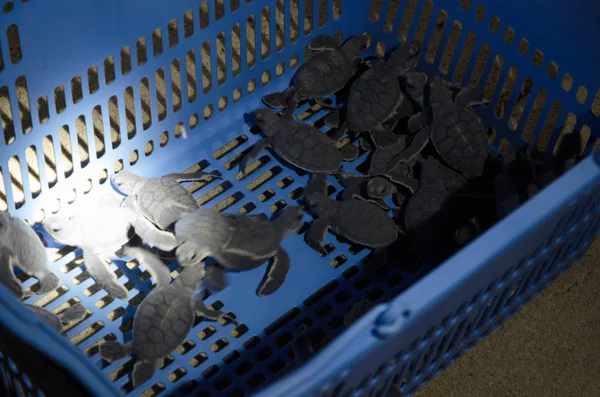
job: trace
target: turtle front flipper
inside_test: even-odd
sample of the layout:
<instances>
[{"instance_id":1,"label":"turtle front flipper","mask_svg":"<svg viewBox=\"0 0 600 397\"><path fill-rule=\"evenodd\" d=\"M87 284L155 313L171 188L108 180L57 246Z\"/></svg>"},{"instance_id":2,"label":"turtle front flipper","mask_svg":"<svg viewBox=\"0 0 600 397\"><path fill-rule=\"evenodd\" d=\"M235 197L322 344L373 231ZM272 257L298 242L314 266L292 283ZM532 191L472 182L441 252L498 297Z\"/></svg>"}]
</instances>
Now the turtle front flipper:
<instances>
[{"instance_id":1,"label":"turtle front flipper","mask_svg":"<svg viewBox=\"0 0 600 397\"><path fill-rule=\"evenodd\" d=\"M268 138L264 138L255 143L255 144L248 153L244 156L239 165L239 169L242 174L245 174L248 163L257 158L258 156L264 149L272 147L272 141Z\"/></svg>"},{"instance_id":2,"label":"turtle front flipper","mask_svg":"<svg viewBox=\"0 0 600 397\"><path fill-rule=\"evenodd\" d=\"M228 321L232 323L237 326L238 322L234 318L228 314L218 310L209 309L205 305L202 297L197 297L193 299L194 310L206 319L214 321Z\"/></svg>"},{"instance_id":3,"label":"turtle front flipper","mask_svg":"<svg viewBox=\"0 0 600 397\"><path fill-rule=\"evenodd\" d=\"M156 359L158 360L145 361L147 360L142 360L135 363L132 375L132 384L135 389L152 378L155 373L159 370L162 364L162 359Z\"/></svg>"},{"instance_id":4,"label":"turtle front flipper","mask_svg":"<svg viewBox=\"0 0 600 397\"><path fill-rule=\"evenodd\" d=\"M58 315L59 318L62 324L65 325L73 322L77 322L84 319L86 315L86 309L81 303L77 303L64 311Z\"/></svg>"},{"instance_id":5,"label":"turtle front flipper","mask_svg":"<svg viewBox=\"0 0 600 397\"><path fill-rule=\"evenodd\" d=\"M340 127L342 125L342 121L341 110L337 109L332 111L326 116L325 115L324 121L325 125L334 128Z\"/></svg>"},{"instance_id":6,"label":"turtle front flipper","mask_svg":"<svg viewBox=\"0 0 600 397\"><path fill-rule=\"evenodd\" d=\"M122 285L118 283L116 275L108 269L104 262L100 258L84 249L83 256L84 262L89 273L104 290L110 295L123 300L128 299L128 290Z\"/></svg>"},{"instance_id":7,"label":"turtle front flipper","mask_svg":"<svg viewBox=\"0 0 600 397\"><path fill-rule=\"evenodd\" d=\"M179 244L174 234L157 229L152 223L142 216L137 216L133 222L133 227L136 233L144 242L167 252L174 250Z\"/></svg>"},{"instance_id":8,"label":"turtle front flipper","mask_svg":"<svg viewBox=\"0 0 600 397\"><path fill-rule=\"evenodd\" d=\"M125 255L134 257L138 262L140 264L146 267L157 287L163 287L169 285L171 281L171 276L168 267L155 255L145 248L134 246L124 246L122 251Z\"/></svg>"},{"instance_id":9,"label":"turtle front flipper","mask_svg":"<svg viewBox=\"0 0 600 397\"><path fill-rule=\"evenodd\" d=\"M283 285L288 272L290 268L290 259L288 254L284 249L280 247L274 257L262 281L257 290L257 295L261 297L272 294Z\"/></svg>"},{"instance_id":10,"label":"turtle front flipper","mask_svg":"<svg viewBox=\"0 0 600 397\"><path fill-rule=\"evenodd\" d=\"M105 360L111 363L121 360L133 354L133 346L131 341L123 344L119 342L115 341L107 341L99 346L99 352L101 357Z\"/></svg>"},{"instance_id":11,"label":"turtle front flipper","mask_svg":"<svg viewBox=\"0 0 600 397\"><path fill-rule=\"evenodd\" d=\"M337 40L332 36L327 34L323 34L315 37L307 44L307 49L314 51L318 51L333 50L337 49L339 45Z\"/></svg>"},{"instance_id":12,"label":"turtle front flipper","mask_svg":"<svg viewBox=\"0 0 600 397\"><path fill-rule=\"evenodd\" d=\"M262 100L265 105L269 107L277 109L281 109L285 108L289 97L295 94L296 90L292 85L282 92L268 94L263 96Z\"/></svg>"},{"instance_id":13,"label":"turtle front flipper","mask_svg":"<svg viewBox=\"0 0 600 397\"><path fill-rule=\"evenodd\" d=\"M205 181L213 179L223 179L219 172L208 173L203 171L198 171L191 173L174 173L166 175L165 174L165 178L170 178L175 180L180 183L183 182L190 182Z\"/></svg>"},{"instance_id":14,"label":"turtle front flipper","mask_svg":"<svg viewBox=\"0 0 600 397\"><path fill-rule=\"evenodd\" d=\"M357 186L370 179L367 176L356 175L346 172L340 173L335 176L339 183L345 188L349 188Z\"/></svg>"},{"instance_id":15,"label":"turtle front flipper","mask_svg":"<svg viewBox=\"0 0 600 397\"><path fill-rule=\"evenodd\" d=\"M307 233L306 237L306 241L308 244L310 246L320 254L324 256L328 253L326 249L322 246L325 241L327 232L330 227L330 224L326 217L321 217L314 221L310 227Z\"/></svg>"},{"instance_id":16,"label":"turtle front flipper","mask_svg":"<svg viewBox=\"0 0 600 397\"><path fill-rule=\"evenodd\" d=\"M21 283L16 277L14 273L13 268L11 257L12 257L12 252L9 248L5 247L0 247L0 282L8 288L17 298L22 299L27 298L33 294L30 292L26 292L23 288Z\"/></svg>"},{"instance_id":17,"label":"turtle front flipper","mask_svg":"<svg viewBox=\"0 0 600 397\"><path fill-rule=\"evenodd\" d=\"M373 142L377 148L385 147L393 145L399 142L398 136L393 133L390 129L380 124L379 126L369 131L371 138Z\"/></svg>"}]
</instances>

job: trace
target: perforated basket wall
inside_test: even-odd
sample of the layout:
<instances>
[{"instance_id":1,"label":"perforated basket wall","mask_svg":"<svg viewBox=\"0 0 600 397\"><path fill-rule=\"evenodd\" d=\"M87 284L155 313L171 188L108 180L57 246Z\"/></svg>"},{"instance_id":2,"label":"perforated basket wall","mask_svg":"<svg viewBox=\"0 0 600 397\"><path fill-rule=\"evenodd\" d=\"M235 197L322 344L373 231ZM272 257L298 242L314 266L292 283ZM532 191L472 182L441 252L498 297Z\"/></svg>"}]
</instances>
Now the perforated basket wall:
<instances>
[{"instance_id":1,"label":"perforated basket wall","mask_svg":"<svg viewBox=\"0 0 600 397\"><path fill-rule=\"evenodd\" d=\"M527 2L488 0L485 6L458 0L417 1L267 0L176 1L136 0L115 3L89 2L54 3L34 0L5 2L0 21L0 109L4 139L0 139L0 207L37 225L50 213L109 187L107 181L113 172L126 168L147 176L202 169L221 171L225 180L187 186L201 204L230 212L271 214L296 201L308 179L265 152L244 177L237 172L238 160L260 136L246 126L242 115L261 105L262 94L283 89L305 57L305 46L315 34L334 33L339 39L366 32L372 36L371 55L382 54L404 39L416 37L423 42L425 60L418 67L430 75L443 74L461 84L480 84L493 102L479 111L495 148L540 136L540 147L551 151L562 133L581 128L589 154L599 138L600 92L598 88L599 56L587 47L599 32L593 17L600 9L581 0L551 6L537 0ZM266 267L230 276L231 286L206 302L235 315L242 326L198 321L186 342L166 359L163 367L150 382L132 391L129 375L134 360L111 364L101 361L97 346L105 340L130 340L134 310L149 291L149 275L134 263L113 262L113 269L130 290L130 302L114 300L97 287L84 269L80 250L55 248L50 266L61 275L61 287L44 297L33 296L27 302L58 312L79 300L90 310L86 319L68 329L66 339L51 333L0 289L0 323L49 356L100 396L121 392L130 395L250 395L264 388L264 395L385 395L392 386L409 395L523 306L578 259L598 232L600 170L597 158L589 158L437 269L407 266L400 257L385 274L367 274L359 262L369 253L328 235L328 256L320 257L296 234L283 243L292 258L292 268L281 291L259 300L254 293ZM313 361L267 388L294 363L289 348L293 330L300 322L308 323L310 337L317 347L330 343ZM353 304L367 299L379 304L347 330L343 319ZM322 109L305 105L297 111L298 118L324 130ZM21 379L18 368L1 357L0 380ZM20 276L26 287L35 290L37 281ZM363 157L344 167L351 170L364 161ZM38 392L29 380L25 392Z\"/></svg>"}]
</instances>

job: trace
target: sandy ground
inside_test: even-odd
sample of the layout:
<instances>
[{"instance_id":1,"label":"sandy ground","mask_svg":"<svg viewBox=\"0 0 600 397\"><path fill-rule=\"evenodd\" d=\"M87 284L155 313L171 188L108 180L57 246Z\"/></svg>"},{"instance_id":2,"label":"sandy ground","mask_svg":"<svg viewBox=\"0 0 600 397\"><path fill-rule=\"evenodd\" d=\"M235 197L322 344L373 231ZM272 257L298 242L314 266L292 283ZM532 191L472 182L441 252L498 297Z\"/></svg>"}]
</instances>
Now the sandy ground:
<instances>
[{"instance_id":1,"label":"sandy ground","mask_svg":"<svg viewBox=\"0 0 600 397\"><path fill-rule=\"evenodd\" d=\"M598 299L600 273L593 263L600 254L600 243L596 243L580 263L517 315L420 392L418 397L451 396L511 396L556 395L587 396L598 395L600 374L600 341L595 331L600 322ZM127 125L120 125L116 102L110 103L108 115L95 110L92 121L95 134L95 143L88 145L84 119L76 123L79 145L79 159L73 159L73 151L69 142L69 131L61 131L62 153L54 153L51 141L44 138L42 148L46 158L45 166L50 180L54 179L57 172L69 173L73 161L87 162L89 145L100 154L104 151L104 134L110 134L113 147L120 143L120 134L135 134L135 118L140 118L145 126L151 119L149 103L151 92L141 83L142 115L134 115L134 97L128 92L117 100L125 101ZM495 55L494 65L485 85L486 94L490 97L496 88L502 90L496 109L498 115L505 114L508 100L514 89L520 92L518 103L511 111L510 124L515 129L520 117L528 117L523 134L529 140L547 99L544 92L532 93L532 80L526 79L522 87L513 86L519 70L511 66L506 82L498 82L504 60L501 55ZM201 90L210 91L211 73L207 44L165 70L155 74L159 117L165 114L165 95L172 95L175 108L183 102L179 80L180 73L187 72L188 94L192 99L197 96L195 85L196 79L202 79ZM147 57L160 53L163 48L176 41L175 29L183 29L186 37L196 28L187 15L182 24L171 23L166 31L156 30L146 42L140 42L128 53L122 53L120 59L106 59L106 77L93 70L87 75L91 86L83 88L76 78L72 83L74 98L81 97L83 91L96 91L99 78L108 78L138 62L138 53L147 52ZM20 116L24 127L32 125L30 107L37 107L42 121L48 113L45 98L28 98L25 81L17 82L18 114L11 112L4 92L0 92L0 111L3 115L2 125L8 132L5 138L9 143L16 132L10 128L12 117ZM462 51L454 77L466 84L477 84L482 77L480 68L476 68L472 76L464 76L467 62L474 47L474 35L468 33L464 49L454 48L460 34L460 26L452 25L449 50L439 53L442 66L449 65L454 51ZM15 159L8 164L16 202L23 202L22 179L29 177L33 193L38 192L41 187L37 178L39 167L33 150L28 150L25 157L29 167L29 175L21 175ZM292 8L291 37L297 36L301 28L308 32L325 17L323 0L321 11L314 22L309 11L303 27L298 25L297 12ZM561 109L554 105L539 143L540 149L544 149ZM262 37L262 43L249 42L248 56L251 64L258 61L254 55L253 46L261 46L259 56L267 56L269 34ZM441 38L441 30L447 22L443 15L437 19L433 41L425 55L433 54ZM279 29L275 33L278 44L282 42L283 8L280 0L274 10ZM218 78L223 78L225 48L217 38ZM234 71L240 70L239 32L232 41ZM4 187L10 188L11 181L3 181L0 173L0 210L6 209ZM390 17L378 14L382 0L374 0L370 19ZM171 73L174 88L172 93L165 93L164 73ZM532 95L536 95L532 112L523 116L523 108ZM16 37L12 37L11 56L20 57L20 51ZM54 157L62 155L66 170L56 170ZM64 107L64 91L59 88L56 97L57 107ZM562 132L571 132L576 119L569 116ZM479 64L491 52L485 46L476 59ZM103 131L102 117L110 117L111 131ZM248 26L248 40L253 36L257 20ZM205 8L201 11L200 26L208 22ZM514 31L505 30L505 40L514 40ZM261 15L261 26L268 26L268 13ZM408 13L412 12L418 0L409 0ZM556 65L551 64L548 73L556 78ZM206 108L203 117L210 117L214 109ZM489 131L490 142L495 139L495 131ZM518 43L520 49L528 45L526 40ZM335 0L335 14L339 9L340 0ZM391 9L397 8L398 0L392 0ZM400 29L402 33L409 29L405 22ZM197 69L203 76L196 76L196 63L202 62ZM418 28L417 37L424 35L424 29ZM154 148L148 144L144 151L151 152ZM163 136L160 145L166 144L167 137ZM267 83L270 76L264 76L262 83ZM312 10L312 1L308 1L308 10ZM462 0L463 6L471 2ZM133 154L129 161L137 160Z\"/></svg>"}]
</instances>

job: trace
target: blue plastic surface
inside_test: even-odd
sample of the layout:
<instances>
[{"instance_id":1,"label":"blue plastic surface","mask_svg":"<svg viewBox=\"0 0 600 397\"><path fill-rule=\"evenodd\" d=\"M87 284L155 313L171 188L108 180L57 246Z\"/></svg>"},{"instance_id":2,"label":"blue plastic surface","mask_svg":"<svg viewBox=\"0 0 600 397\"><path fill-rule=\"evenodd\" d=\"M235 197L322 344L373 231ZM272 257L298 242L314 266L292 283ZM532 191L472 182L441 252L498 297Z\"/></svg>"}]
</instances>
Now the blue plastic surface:
<instances>
[{"instance_id":1,"label":"blue plastic surface","mask_svg":"<svg viewBox=\"0 0 600 397\"><path fill-rule=\"evenodd\" d=\"M205 9L196 1L173 2L132 0L108 6L101 2L15 2L12 11L0 15L0 48L4 69L0 71L0 88L8 87L15 138L10 145L0 138L0 161L8 210L32 222L41 208L49 214L57 198L65 207L74 188L79 199L110 189L106 180L120 159L126 168L147 176L181 172L197 164L206 170L220 170L225 180L191 188L201 204L231 211L272 212L295 201L296 189L305 185L308 176L296 173L265 152L259 167L242 179L237 173L236 158L259 138L243 122L243 114L259 106L263 94L285 88L294 72L292 60L302 61L306 44L316 34L342 32L344 37L368 31L372 38L371 55L379 41L389 49L396 45L406 10L416 4L407 38L420 34L427 49L442 8L448 16L433 65L422 60L418 69L436 75L455 20L463 27L447 75L453 76L469 31L477 37L462 83L468 83L483 43L492 48L477 84L485 86L497 52L505 58L489 107L477 109L485 124L497 130L493 146L499 148L503 137L516 144L522 136L506 126L526 76L534 82L517 130L522 132L540 88L548 95L534 133L540 135L555 100L562 105L548 148L552 149L570 112L577 118L575 128L590 127L589 152L600 134L598 118L590 110L599 83L600 55L590 49L600 29L592 20L600 6L579 0L549 6L537 0L530 2L487 0L483 20L478 22L475 3L466 12L456 0L401 2L384 0L377 22L369 20L371 1L344 1L341 17L334 20L332 1L225 1L222 8L210 1L205 21L201 16ZM283 242L292 257L292 268L281 291L260 300L254 293L266 268L230 275L231 286L206 301L236 315L243 328L201 321L190 334L187 343L172 354L152 380L132 391L129 376L133 360L108 365L99 358L96 345L103 339L129 340L134 308L149 291L150 281L141 276L141 269L115 260L112 269L119 269L120 281L129 285L131 302L104 300L106 293L96 288L78 259L80 251L67 252L50 265L61 276L61 291L46 298L35 296L27 300L52 310L79 299L93 314L67 331L67 340L51 332L0 288L0 322L49 355L102 397L117 393L153 395L249 395L263 388L262 395L384 395L393 386L410 395L518 310L580 257L598 232L600 160L590 157L437 269L404 267L401 259L384 275L367 275L359 263L369 250L358 251L329 234L327 240L333 250L322 259L296 235ZM318 347L330 342L309 364L271 385L293 361L289 353L293 330L301 322L309 323L309 334ZM379 304L344 333L343 317L353 303L367 298ZM519 71L502 120L493 113L511 65ZM19 105L15 82L25 75L32 128L24 135L19 109L26 116L27 106ZM66 176L59 129L68 125L73 161L73 172ZM36 149L41 192L30 182L25 153L32 144ZM18 25L22 59L13 65L6 30L13 24ZM299 3L299 21L311 12L314 17L311 30L300 24L300 33L292 43L291 10ZM9 159L19 156L24 200L11 187ZM43 138L51 136L56 159L57 181L53 182L44 157ZM144 91L139 82L148 77L150 125L140 98ZM41 96L47 97L50 118L41 123L36 103ZM170 69L175 58L181 67L179 102ZM156 72L162 67L165 77L164 104L157 97ZM89 150L88 163L79 161L78 125ZM120 54L125 46L130 48L131 71L122 75ZM114 57L115 79L108 85L104 74L106 57ZM74 104L71 88L73 76L80 76L83 97ZM54 91L63 85L67 107L58 115ZM103 135L96 139L93 119L95 107L101 108ZM90 94L88 70L96 65L99 77L98 90ZM189 50L195 51L195 80L191 80L185 70ZM161 27L162 54L153 55L153 31ZM126 109L124 91L132 86L134 120ZM118 119L110 123L109 99L117 97ZM113 149L110 124L120 126L120 144ZM225 74L219 72L218 41L224 43ZM136 41L144 36L147 57L138 60ZM568 93L560 85L566 71L575 81ZM253 66L248 66L248 35L255 44ZM12 377L15 371L6 370L6 360L0 359L0 378ZM421 30L419 20L434 4L430 22ZM587 98L582 105L575 96L581 84L587 88ZM319 3L326 4L326 24L319 26ZM326 113L319 111L305 117L305 122L319 122ZM232 59L234 38L240 37L240 59ZM555 81L546 74L551 61L559 66ZM203 66L202 44L210 42L210 58ZM503 41L507 26L516 31L511 45ZM544 53L540 68L531 61L537 48ZM500 29L494 34L489 26L494 15L500 18ZM522 37L529 41L524 57L517 50ZM193 33L184 29L188 11L192 14ZM247 28L247 17L254 15L255 32ZM176 33L168 33L171 19L176 18ZM168 144L161 146L161 134L168 132ZM213 112L203 120L203 113L209 104ZM266 71L271 74L268 83L260 84ZM260 20L270 33L261 35ZM212 71L203 83L203 68ZM363 158L344 167L352 170ZM28 279L24 286L33 287L35 279ZM105 151L97 156L98 141ZM144 154L151 140L152 154ZM396 18L387 14L397 8ZM127 133L135 124L135 135ZM274 40L283 31L283 40Z\"/></svg>"}]
</instances>

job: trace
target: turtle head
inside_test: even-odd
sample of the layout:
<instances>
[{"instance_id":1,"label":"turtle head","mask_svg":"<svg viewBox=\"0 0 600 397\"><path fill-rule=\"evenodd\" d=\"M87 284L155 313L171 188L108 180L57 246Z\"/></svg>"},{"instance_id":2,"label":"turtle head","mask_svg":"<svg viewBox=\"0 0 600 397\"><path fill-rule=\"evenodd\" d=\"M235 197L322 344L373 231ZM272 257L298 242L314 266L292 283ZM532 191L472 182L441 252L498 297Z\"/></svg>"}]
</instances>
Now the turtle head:
<instances>
[{"instance_id":1,"label":"turtle head","mask_svg":"<svg viewBox=\"0 0 600 397\"><path fill-rule=\"evenodd\" d=\"M459 88L448 81L438 76L434 76L426 86L425 93L425 100L435 111L453 104L455 92L459 91Z\"/></svg>"},{"instance_id":2,"label":"turtle head","mask_svg":"<svg viewBox=\"0 0 600 397\"><path fill-rule=\"evenodd\" d=\"M331 200L326 194L320 193L315 193L307 197L306 201L311 212L315 215L319 217L323 216L327 213L331 206Z\"/></svg>"},{"instance_id":3,"label":"turtle head","mask_svg":"<svg viewBox=\"0 0 600 397\"><path fill-rule=\"evenodd\" d=\"M422 106L424 91L428 81L428 76L424 73L410 72L405 75L405 82L407 91L410 97L414 100L418 102L418 104Z\"/></svg>"},{"instance_id":4,"label":"turtle head","mask_svg":"<svg viewBox=\"0 0 600 397\"><path fill-rule=\"evenodd\" d=\"M391 182L384 178L380 177L376 177L367 181L367 193L369 197L377 199L383 199L393 194L395 189Z\"/></svg>"},{"instance_id":5,"label":"turtle head","mask_svg":"<svg viewBox=\"0 0 600 397\"><path fill-rule=\"evenodd\" d=\"M137 175L127 170L123 170L117 174L115 174L111 177L111 181L114 187L119 191L124 194L129 195L133 194L136 186L139 182L143 180L143 177Z\"/></svg>"},{"instance_id":6,"label":"turtle head","mask_svg":"<svg viewBox=\"0 0 600 397\"><path fill-rule=\"evenodd\" d=\"M187 266L184 269L175 281L178 287L184 288L192 292L192 293L196 291L201 284L205 277L206 273L204 265L202 262L198 262Z\"/></svg>"},{"instance_id":7,"label":"turtle head","mask_svg":"<svg viewBox=\"0 0 600 397\"><path fill-rule=\"evenodd\" d=\"M263 109L258 109L254 111L254 118L259 128L268 136L270 129L271 126L279 121L280 115L276 112L270 109L262 108Z\"/></svg>"},{"instance_id":8,"label":"turtle head","mask_svg":"<svg viewBox=\"0 0 600 397\"><path fill-rule=\"evenodd\" d=\"M364 35L357 35L351 37L343 43L341 47L344 52L345 53L350 56L353 60L361 57L363 53L368 47L369 41L368 36Z\"/></svg>"},{"instance_id":9,"label":"turtle head","mask_svg":"<svg viewBox=\"0 0 600 397\"><path fill-rule=\"evenodd\" d=\"M200 246L192 243L188 241L186 241L179 245L176 250L176 254L178 261L182 266L186 267L190 266L194 266L200 263L208 254L202 250Z\"/></svg>"},{"instance_id":10,"label":"turtle head","mask_svg":"<svg viewBox=\"0 0 600 397\"><path fill-rule=\"evenodd\" d=\"M296 206L289 206L282 212L280 216L273 220L273 224L282 232L282 237L284 238L298 231L302 223L304 211L302 207Z\"/></svg>"},{"instance_id":11,"label":"turtle head","mask_svg":"<svg viewBox=\"0 0 600 397\"><path fill-rule=\"evenodd\" d=\"M407 41L401 44L392 52L388 61L391 65L395 75L402 76L415 68L418 62L420 55L421 43L417 40L410 40L412 41Z\"/></svg>"},{"instance_id":12,"label":"turtle head","mask_svg":"<svg viewBox=\"0 0 600 397\"><path fill-rule=\"evenodd\" d=\"M64 245L76 246L77 244L73 239L74 235L72 225L73 216L52 215L47 217L43 225L44 228L49 235L57 242Z\"/></svg>"}]
</instances>

